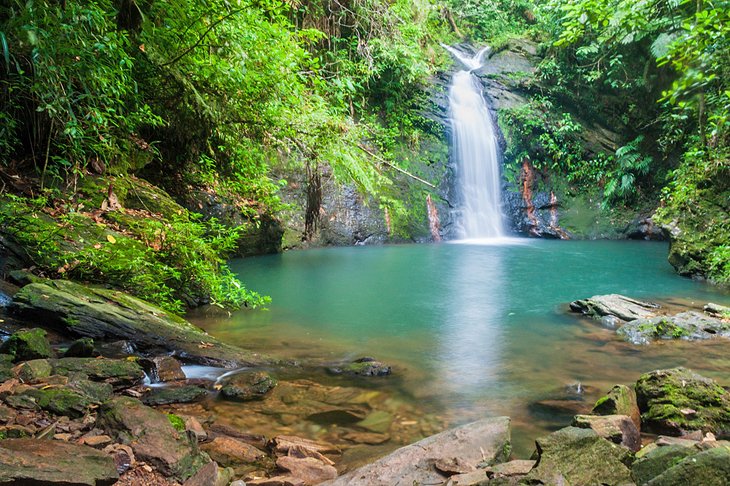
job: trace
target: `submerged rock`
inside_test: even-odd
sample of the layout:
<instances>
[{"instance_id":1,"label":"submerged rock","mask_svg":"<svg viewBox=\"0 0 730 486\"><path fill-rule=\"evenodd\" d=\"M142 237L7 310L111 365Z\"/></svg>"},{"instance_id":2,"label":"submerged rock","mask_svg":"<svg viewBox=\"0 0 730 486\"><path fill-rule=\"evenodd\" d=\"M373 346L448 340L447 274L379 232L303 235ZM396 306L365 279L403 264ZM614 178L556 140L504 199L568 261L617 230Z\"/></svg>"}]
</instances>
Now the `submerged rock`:
<instances>
[{"instance_id":1,"label":"submerged rock","mask_svg":"<svg viewBox=\"0 0 730 486\"><path fill-rule=\"evenodd\" d=\"M204 443L201 447L213 460L224 466L235 466L252 463L260 460L264 458L266 454L262 451L251 445L235 438L221 435L216 437L210 442Z\"/></svg>"},{"instance_id":2,"label":"submerged rock","mask_svg":"<svg viewBox=\"0 0 730 486\"><path fill-rule=\"evenodd\" d=\"M642 414L642 423L649 431L671 435L682 435L689 431L711 432L719 438L730 437L730 393L711 379L706 378L685 368L663 369L641 375L636 386L637 401Z\"/></svg>"},{"instance_id":3,"label":"submerged rock","mask_svg":"<svg viewBox=\"0 0 730 486\"><path fill-rule=\"evenodd\" d=\"M197 441L192 441L185 432L177 432L166 415L142 404L139 400L127 397L117 397L105 404L100 410L96 424L117 441L130 445L137 460L144 461L154 466L164 475L183 480L195 473L208 460L198 452Z\"/></svg>"},{"instance_id":4,"label":"submerged rock","mask_svg":"<svg viewBox=\"0 0 730 486\"><path fill-rule=\"evenodd\" d=\"M641 419L635 391L631 388L625 385L615 385L607 394L598 400L592 410L592 413L602 415L626 415L630 417L637 429L640 429L641 423Z\"/></svg>"},{"instance_id":5,"label":"submerged rock","mask_svg":"<svg viewBox=\"0 0 730 486\"><path fill-rule=\"evenodd\" d=\"M593 430L573 427L568 427L536 440L538 460L537 464L526 477L528 484L573 484L577 485L602 484L611 484L616 485L632 483L629 469L625 464L630 456L628 449L610 442L602 438Z\"/></svg>"},{"instance_id":6,"label":"submerged rock","mask_svg":"<svg viewBox=\"0 0 730 486\"><path fill-rule=\"evenodd\" d=\"M35 319L79 336L95 338L128 340L141 349L161 349L178 352L182 358L202 364L233 366L254 365L266 361L263 357L220 342L185 320L149 303L118 291L87 286L64 280L49 281L27 285L18 292L11 307L12 311L28 319Z\"/></svg>"},{"instance_id":7,"label":"submerged rock","mask_svg":"<svg viewBox=\"0 0 730 486\"><path fill-rule=\"evenodd\" d=\"M402 448L371 464L361 467L325 484L332 486L368 486L402 484L442 484L447 478L434 467L434 462L440 460L449 460L457 458L465 465L473 467L501 461L508 458L511 449L509 425L509 417L497 417L482 420L451 429Z\"/></svg>"},{"instance_id":8,"label":"submerged rock","mask_svg":"<svg viewBox=\"0 0 730 486\"><path fill-rule=\"evenodd\" d=\"M36 328L24 331L19 331L11 335L0 347L0 353L12 355L15 362L47 358L52 356L50 345L46 337L46 331Z\"/></svg>"},{"instance_id":9,"label":"submerged rock","mask_svg":"<svg viewBox=\"0 0 730 486\"><path fill-rule=\"evenodd\" d=\"M363 357L345 365L329 367L328 371L333 374L341 374L363 376L386 376L391 374L392 370L391 366L385 364L370 357Z\"/></svg>"},{"instance_id":10,"label":"submerged rock","mask_svg":"<svg viewBox=\"0 0 730 486\"><path fill-rule=\"evenodd\" d=\"M598 318L605 316L614 316L624 321L630 321L641 318L651 317L659 307L657 304L638 300L618 294L607 294L594 296L588 299L574 301L570 303L571 310L591 317Z\"/></svg>"},{"instance_id":11,"label":"submerged rock","mask_svg":"<svg viewBox=\"0 0 730 486\"><path fill-rule=\"evenodd\" d=\"M277 385L277 380L266 372L260 371L245 371L228 376L224 380L220 392L221 397L229 400L240 401L260 400Z\"/></svg>"},{"instance_id":12,"label":"submerged rock","mask_svg":"<svg viewBox=\"0 0 730 486\"><path fill-rule=\"evenodd\" d=\"M0 484L11 484L81 486L104 486L113 484L119 479L112 457L90 447L59 441L28 439L0 439Z\"/></svg>"},{"instance_id":13,"label":"submerged rock","mask_svg":"<svg viewBox=\"0 0 730 486\"><path fill-rule=\"evenodd\" d=\"M670 316L637 319L626 324L617 330L617 333L633 344L647 344L656 339L670 339L701 340L713 338L717 336L730 338L730 323L695 311L689 311Z\"/></svg>"}]
</instances>

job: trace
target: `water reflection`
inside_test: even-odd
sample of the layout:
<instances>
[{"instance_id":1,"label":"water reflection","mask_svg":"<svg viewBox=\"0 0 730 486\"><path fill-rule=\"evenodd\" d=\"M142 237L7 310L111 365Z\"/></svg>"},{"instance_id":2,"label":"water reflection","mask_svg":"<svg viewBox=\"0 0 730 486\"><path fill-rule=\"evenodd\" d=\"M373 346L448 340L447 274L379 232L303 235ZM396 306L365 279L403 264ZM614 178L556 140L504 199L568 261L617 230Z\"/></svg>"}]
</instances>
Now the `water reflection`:
<instances>
[{"instance_id":1,"label":"water reflection","mask_svg":"<svg viewBox=\"0 0 730 486\"><path fill-rule=\"evenodd\" d=\"M484 390L496 389L502 367L503 353L503 322L508 306L508 296L504 286L504 265L502 248L494 246L474 246L454 254L452 266L445 285L447 306L442 314L443 323L437 328L439 333L437 343L438 363L435 371L439 385L441 399L445 401L446 408L465 408L473 406L475 396L483 395Z\"/></svg>"}]
</instances>

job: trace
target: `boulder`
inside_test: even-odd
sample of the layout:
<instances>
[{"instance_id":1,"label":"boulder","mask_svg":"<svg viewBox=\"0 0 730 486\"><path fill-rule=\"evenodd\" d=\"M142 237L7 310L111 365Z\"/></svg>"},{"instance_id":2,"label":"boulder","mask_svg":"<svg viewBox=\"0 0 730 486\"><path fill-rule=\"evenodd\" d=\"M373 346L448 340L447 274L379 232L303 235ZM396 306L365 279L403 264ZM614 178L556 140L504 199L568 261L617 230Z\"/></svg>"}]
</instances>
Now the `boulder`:
<instances>
[{"instance_id":1,"label":"boulder","mask_svg":"<svg viewBox=\"0 0 730 486\"><path fill-rule=\"evenodd\" d=\"M392 367L370 357L363 357L345 365L329 367L328 371L333 374L340 374L360 376L385 376L390 375L392 371Z\"/></svg>"},{"instance_id":2,"label":"boulder","mask_svg":"<svg viewBox=\"0 0 730 486\"><path fill-rule=\"evenodd\" d=\"M706 486L726 486L730 481L730 447L716 447L685 458L645 484L652 486L683 486L692 484Z\"/></svg>"},{"instance_id":3,"label":"boulder","mask_svg":"<svg viewBox=\"0 0 730 486\"><path fill-rule=\"evenodd\" d=\"M712 380L684 368L676 368L664 370L657 370L641 375L636 386L637 401L642 414L642 423L647 430L657 433L672 435L682 435L690 431L712 432L719 438L730 437L730 393Z\"/></svg>"},{"instance_id":4,"label":"boulder","mask_svg":"<svg viewBox=\"0 0 730 486\"><path fill-rule=\"evenodd\" d=\"M196 385L185 385L181 386L173 386L154 389L142 398L143 403L147 405L156 406L177 403L190 403L198 401L204 398L208 393L206 389Z\"/></svg>"},{"instance_id":5,"label":"boulder","mask_svg":"<svg viewBox=\"0 0 730 486\"><path fill-rule=\"evenodd\" d=\"M112 458L106 454L86 446L58 441L27 439L8 439L0 441L0 484L36 484L74 486L78 485L99 486L111 485L118 480L118 475Z\"/></svg>"},{"instance_id":6,"label":"boulder","mask_svg":"<svg viewBox=\"0 0 730 486\"><path fill-rule=\"evenodd\" d=\"M51 357L51 349L44 330L37 328L13 333L0 347L0 353L14 356L14 362L48 358Z\"/></svg>"},{"instance_id":7,"label":"boulder","mask_svg":"<svg viewBox=\"0 0 730 486\"><path fill-rule=\"evenodd\" d=\"M596 432L598 435L615 443L623 446L634 452L638 451L641 447L641 438L639 430L629 416L623 415L577 415L574 419L572 425L581 428L589 428Z\"/></svg>"},{"instance_id":8,"label":"boulder","mask_svg":"<svg viewBox=\"0 0 730 486\"><path fill-rule=\"evenodd\" d=\"M588 299L574 301L570 303L570 309L575 312L578 312L591 317L598 318L605 316L614 316L624 321L630 321L641 318L650 317L654 314L659 307L657 304L641 301L617 294L607 294L594 296Z\"/></svg>"},{"instance_id":9,"label":"boulder","mask_svg":"<svg viewBox=\"0 0 730 486\"><path fill-rule=\"evenodd\" d=\"M632 476L637 485L644 485L652 479L658 476L666 470L686 457L699 453L699 449L691 446L675 445L668 445L660 447L654 447L648 452L639 457L631 466Z\"/></svg>"},{"instance_id":10,"label":"boulder","mask_svg":"<svg viewBox=\"0 0 730 486\"><path fill-rule=\"evenodd\" d=\"M220 392L221 397L228 400L239 401L260 400L277 385L277 380L266 372L260 371L244 371L226 377L222 382L222 386Z\"/></svg>"},{"instance_id":11,"label":"boulder","mask_svg":"<svg viewBox=\"0 0 730 486\"><path fill-rule=\"evenodd\" d=\"M90 380L108 383L116 390L119 390L137 385L142 383L145 377L143 370L136 362L127 360L100 358L63 358L52 361L53 371L56 374L67 376L73 373L80 373L88 376Z\"/></svg>"},{"instance_id":12,"label":"boulder","mask_svg":"<svg viewBox=\"0 0 730 486\"><path fill-rule=\"evenodd\" d=\"M50 388L34 389L26 391L25 395L32 397L40 408L55 414L74 418L78 418L84 416L88 412L90 407L95 404L93 400L84 394L66 387Z\"/></svg>"},{"instance_id":13,"label":"boulder","mask_svg":"<svg viewBox=\"0 0 730 486\"><path fill-rule=\"evenodd\" d=\"M617 333L633 344L647 344L654 340L661 339L703 340L718 337L730 338L730 323L695 311L688 311L671 316L664 316L649 318L640 318L627 323L618 329Z\"/></svg>"},{"instance_id":14,"label":"boulder","mask_svg":"<svg viewBox=\"0 0 730 486\"><path fill-rule=\"evenodd\" d=\"M39 321L79 336L110 340L128 340L141 349L162 349L179 353L181 357L200 364L232 367L257 365L269 361L263 357L220 342L185 320L147 302L119 291L87 286L65 280L52 280L26 285L15 296L11 310L22 317Z\"/></svg>"},{"instance_id":15,"label":"boulder","mask_svg":"<svg viewBox=\"0 0 730 486\"><path fill-rule=\"evenodd\" d=\"M207 461L204 455L199 454L196 441L192 441L185 432L177 432L166 415L142 404L139 400L127 397L117 397L103 405L98 415L97 426L102 428L106 433L117 441L130 445L137 460L146 462L154 466L165 475L184 480L191 476Z\"/></svg>"},{"instance_id":16,"label":"boulder","mask_svg":"<svg viewBox=\"0 0 730 486\"><path fill-rule=\"evenodd\" d=\"M143 358L138 361L149 376L152 383L176 381L186 379L186 376L182 369L180 362L171 356L161 356L150 358Z\"/></svg>"},{"instance_id":17,"label":"boulder","mask_svg":"<svg viewBox=\"0 0 730 486\"><path fill-rule=\"evenodd\" d=\"M635 390L625 385L615 385L608 393L597 401L592 410L592 414L605 415L628 415L634 423L637 429L640 429L641 424L640 413L637 402Z\"/></svg>"},{"instance_id":18,"label":"boulder","mask_svg":"<svg viewBox=\"0 0 730 486\"><path fill-rule=\"evenodd\" d=\"M73 342L69 347L64 354L64 357L93 357L97 354L94 347L94 340L90 338L86 337L87 338L81 338Z\"/></svg>"},{"instance_id":19,"label":"boulder","mask_svg":"<svg viewBox=\"0 0 730 486\"><path fill-rule=\"evenodd\" d=\"M630 456L628 449L603 439L594 430L572 427L566 427L536 441L537 453L537 464L526 477L528 484L574 484L578 485L603 484L632 484L630 471L625 464Z\"/></svg>"},{"instance_id":20,"label":"boulder","mask_svg":"<svg viewBox=\"0 0 730 486\"><path fill-rule=\"evenodd\" d=\"M451 429L402 448L375 462L357 469L326 483L328 485L351 485L440 484L446 481L446 477L433 466L436 461L457 458L465 464L474 467L504 460L509 456L511 448L509 425L509 417L497 417L482 420Z\"/></svg>"},{"instance_id":21,"label":"boulder","mask_svg":"<svg viewBox=\"0 0 730 486\"><path fill-rule=\"evenodd\" d=\"M201 448L215 461L224 466L235 466L252 463L260 460L264 458L266 454L262 451L244 442L231 437L223 436L217 436L210 442L202 444Z\"/></svg>"}]
</instances>

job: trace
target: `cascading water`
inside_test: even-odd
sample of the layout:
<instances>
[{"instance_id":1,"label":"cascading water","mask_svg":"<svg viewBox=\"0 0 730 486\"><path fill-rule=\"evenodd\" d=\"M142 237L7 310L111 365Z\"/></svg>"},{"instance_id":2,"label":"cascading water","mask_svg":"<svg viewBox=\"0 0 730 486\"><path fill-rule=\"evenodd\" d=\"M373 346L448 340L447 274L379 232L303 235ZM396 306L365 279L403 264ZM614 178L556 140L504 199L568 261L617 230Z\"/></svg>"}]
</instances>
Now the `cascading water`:
<instances>
[{"instance_id":1,"label":"cascading water","mask_svg":"<svg viewBox=\"0 0 730 486\"><path fill-rule=\"evenodd\" d=\"M489 48L484 48L472 57L450 46L443 46L451 53L468 69L454 73L449 92L449 100L453 133L452 141L459 173L459 181L463 203L461 218L461 237L465 239L486 239L503 237L505 233L500 201L500 174L495 130L492 119L485 101L481 93L481 85L472 72L482 66L482 58Z\"/></svg>"}]
</instances>

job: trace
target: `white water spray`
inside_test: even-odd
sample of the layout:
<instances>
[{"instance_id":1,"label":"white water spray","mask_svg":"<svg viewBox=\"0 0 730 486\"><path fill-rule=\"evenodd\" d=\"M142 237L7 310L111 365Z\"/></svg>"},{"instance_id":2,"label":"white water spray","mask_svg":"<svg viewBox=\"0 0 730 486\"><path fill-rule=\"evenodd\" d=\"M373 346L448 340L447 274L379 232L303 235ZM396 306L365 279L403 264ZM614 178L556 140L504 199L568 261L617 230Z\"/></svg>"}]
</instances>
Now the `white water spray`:
<instances>
[{"instance_id":1,"label":"white water spray","mask_svg":"<svg viewBox=\"0 0 730 486\"><path fill-rule=\"evenodd\" d=\"M495 130L490 113L481 92L481 85L471 71L482 67L482 58L489 48L484 48L472 57L450 46L443 46L451 53L468 69L454 73L449 92L449 100L453 133L453 146L459 173L459 180L463 202L461 223L462 227L462 239L487 239L504 237L504 227L500 201L501 183Z\"/></svg>"}]
</instances>

